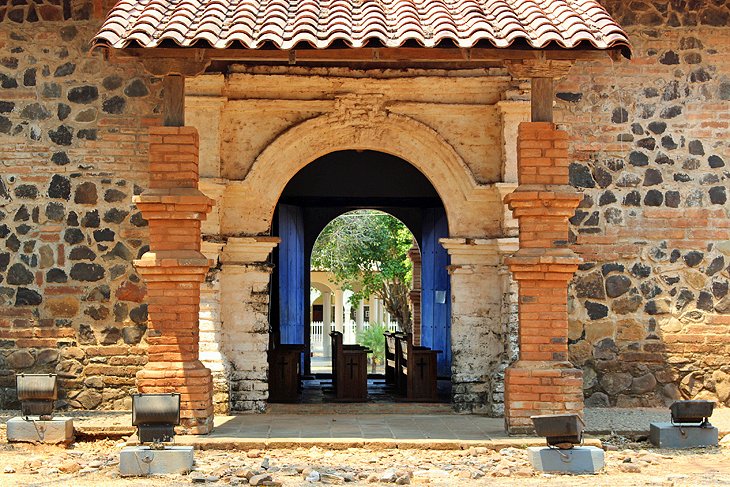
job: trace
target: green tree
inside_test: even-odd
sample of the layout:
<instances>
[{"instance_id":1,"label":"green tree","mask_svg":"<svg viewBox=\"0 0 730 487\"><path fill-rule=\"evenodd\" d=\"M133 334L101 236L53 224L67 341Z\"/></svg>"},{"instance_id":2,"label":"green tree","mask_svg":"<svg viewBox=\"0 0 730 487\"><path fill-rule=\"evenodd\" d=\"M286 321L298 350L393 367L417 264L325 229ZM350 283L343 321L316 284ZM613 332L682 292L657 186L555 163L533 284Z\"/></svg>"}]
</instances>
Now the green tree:
<instances>
[{"instance_id":1,"label":"green tree","mask_svg":"<svg viewBox=\"0 0 730 487\"><path fill-rule=\"evenodd\" d=\"M379 323L370 323L369 327L361 331L357 337L357 343L372 350L371 358L371 373L376 373L377 365L384 364L385 354L385 340L383 334L387 329L386 325Z\"/></svg>"},{"instance_id":2,"label":"green tree","mask_svg":"<svg viewBox=\"0 0 730 487\"><path fill-rule=\"evenodd\" d=\"M362 299L368 300L373 294L382 300L387 311L398 323L401 329L407 332L411 332L411 319L408 298L412 276L412 264L406 255L413 244L413 236L404 224L394 217L386 213L372 210L358 210L338 216L324 228L314 245L312 256L312 268L332 271L337 284L354 292L351 301L355 306Z\"/></svg>"}]
</instances>

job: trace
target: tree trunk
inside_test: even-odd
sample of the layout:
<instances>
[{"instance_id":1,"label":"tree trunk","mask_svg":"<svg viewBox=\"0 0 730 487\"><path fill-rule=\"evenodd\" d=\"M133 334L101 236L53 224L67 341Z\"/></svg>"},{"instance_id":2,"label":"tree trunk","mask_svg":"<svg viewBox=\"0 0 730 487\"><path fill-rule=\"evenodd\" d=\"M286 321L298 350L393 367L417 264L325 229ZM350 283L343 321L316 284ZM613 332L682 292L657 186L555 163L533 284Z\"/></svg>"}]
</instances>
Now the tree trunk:
<instances>
[{"instance_id":1,"label":"tree trunk","mask_svg":"<svg viewBox=\"0 0 730 487\"><path fill-rule=\"evenodd\" d=\"M380 295L389 314L395 318L402 331L408 333L412 333L412 324L408 298L409 289L403 284L399 282L385 282L383 285Z\"/></svg>"}]
</instances>

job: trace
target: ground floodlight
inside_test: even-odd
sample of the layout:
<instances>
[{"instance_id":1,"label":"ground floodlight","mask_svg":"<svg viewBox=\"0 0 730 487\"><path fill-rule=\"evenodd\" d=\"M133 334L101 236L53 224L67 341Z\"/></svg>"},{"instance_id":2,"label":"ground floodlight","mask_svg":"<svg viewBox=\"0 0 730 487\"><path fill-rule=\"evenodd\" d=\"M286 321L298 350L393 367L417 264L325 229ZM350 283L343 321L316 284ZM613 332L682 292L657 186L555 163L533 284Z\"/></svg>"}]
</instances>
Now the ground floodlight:
<instances>
[{"instance_id":1,"label":"ground floodlight","mask_svg":"<svg viewBox=\"0 0 730 487\"><path fill-rule=\"evenodd\" d=\"M576 414L562 414L560 415L540 415L531 417L537 435L546 437L548 446L556 447L562 449L569 449L582 443L585 424L581 417Z\"/></svg>"},{"instance_id":2,"label":"ground floodlight","mask_svg":"<svg viewBox=\"0 0 730 487\"><path fill-rule=\"evenodd\" d=\"M689 426L691 425L702 426L709 423L708 418L712 415L715 404L713 401L705 400L682 400L674 402L670 407L671 415L671 421L673 425L680 425Z\"/></svg>"},{"instance_id":3,"label":"ground floodlight","mask_svg":"<svg viewBox=\"0 0 730 487\"><path fill-rule=\"evenodd\" d=\"M27 418L29 416L49 417L53 415L54 403L58 396L57 379L57 374L16 374L16 386L18 399L21 403L21 415Z\"/></svg>"},{"instance_id":4,"label":"ground floodlight","mask_svg":"<svg viewBox=\"0 0 730 487\"><path fill-rule=\"evenodd\" d=\"M174 427L180 423L180 393L161 393L159 394L132 394L132 424L138 428L139 443L158 443L171 442L175 434Z\"/></svg>"}]
</instances>

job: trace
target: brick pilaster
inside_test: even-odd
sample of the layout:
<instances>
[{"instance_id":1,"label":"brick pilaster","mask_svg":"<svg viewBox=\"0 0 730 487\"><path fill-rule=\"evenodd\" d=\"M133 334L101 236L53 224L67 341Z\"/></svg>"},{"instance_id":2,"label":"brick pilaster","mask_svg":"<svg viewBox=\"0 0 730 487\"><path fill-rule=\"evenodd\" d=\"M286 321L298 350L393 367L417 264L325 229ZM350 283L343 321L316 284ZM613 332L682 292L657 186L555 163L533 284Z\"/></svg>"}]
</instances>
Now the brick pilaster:
<instances>
[{"instance_id":1,"label":"brick pilaster","mask_svg":"<svg viewBox=\"0 0 730 487\"><path fill-rule=\"evenodd\" d=\"M504 199L519 222L519 250L506 261L519 285L519 360L507 369L505 380L505 420L508 433L520 433L530 431L532 426L530 415L576 412L583 414L582 373L568 362L568 342L567 287L581 260L567 245L568 221L582 198L568 184L568 137L566 132L557 130L553 123L527 122L519 125L518 140L518 188Z\"/></svg>"},{"instance_id":2,"label":"brick pilaster","mask_svg":"<svg viewBox=\"0 0 730 487\"><path fill-rule=\"evenodd\" d=\"M212 201L197 189L198 177L198 134L194 127L151 127L150 132L150 188L133 199L149 224L150 251L134 262L137 270L147 284L148 323L148 363L137 375L137 388L142 393L167 392L181 392L181 431L190 434L204 434L210 432L213 424L212 383L211 373L199 360L199 319L200 287L211 263L200 251L200 224L212 207Z\"/></svg>"},{"instance_id":3,"label":"brick pilaster","mask_svg":"<svg viewBox=\"0 0 730 487\"><path fill-rule=\"evenodd\" d=\"M422 260L420 251L415 243L408 253L408 257L412 263L412 279L411 290L408 294L412 313L412 340L415 345L421 345L421 294L422 290L421 285L421 264Z\"/></svg>"}]
</instances>

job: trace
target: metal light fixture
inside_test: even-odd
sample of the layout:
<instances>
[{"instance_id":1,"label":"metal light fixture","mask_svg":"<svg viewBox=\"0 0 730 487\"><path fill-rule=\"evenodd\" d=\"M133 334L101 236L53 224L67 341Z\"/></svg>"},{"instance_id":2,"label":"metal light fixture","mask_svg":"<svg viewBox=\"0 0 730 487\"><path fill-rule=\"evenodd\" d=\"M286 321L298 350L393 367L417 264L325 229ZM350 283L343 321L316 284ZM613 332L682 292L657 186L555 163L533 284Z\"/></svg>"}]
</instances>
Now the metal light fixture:
<instances>
[{"instance_id":1,"label":"metal light fixture","mask_svg":"<svg viewBox=\"0 0 730 487\"><path fill-rule=\"evenodd\" d=\"M43 420L51 419L54 408L54 403L58 395L57 374L16 374L16 380L17 396L21 404L21 415L28 419L29 416L37 416Z\"/></svg>"},{"instance_id":2,"label":"metal light fixture","mask_svg":"<svg viewBox=\"0 0 730 487\"><path fill-rule=\"evenodd\" d=\"M132 424L138 428L139 443L149 443L158 444L172 441L175 434L174 427L180 423L180 393L166 393L162 394L132 394Z\"/></svg>"},{"instance_id":3,"label":"metal light fixture","mask_svg":"<svg viewBox=\"0 0 730 487\"><path fill-rule=\"evenodd\" d=\"M570 449L577 445L582 444L585 424L581 417L576 414L565 414L561 415L543 415L531 417L537 435L546 437L548 446L555 447L561 449Z\"/></svg>"},{"instance_id":4,"label":"metal light fixture","mask_svg":"<svg viewBox=\"0 0 730 487\"><path fill-rule=\"evenodd\" d=\"M673 403L670 407L671 417L671 421L673 425L690 426L697 426L702 427L709 424L709 417L712 415L715 404L713 401L703 400L681 400Z\"/></svg>"}]
</instances>

